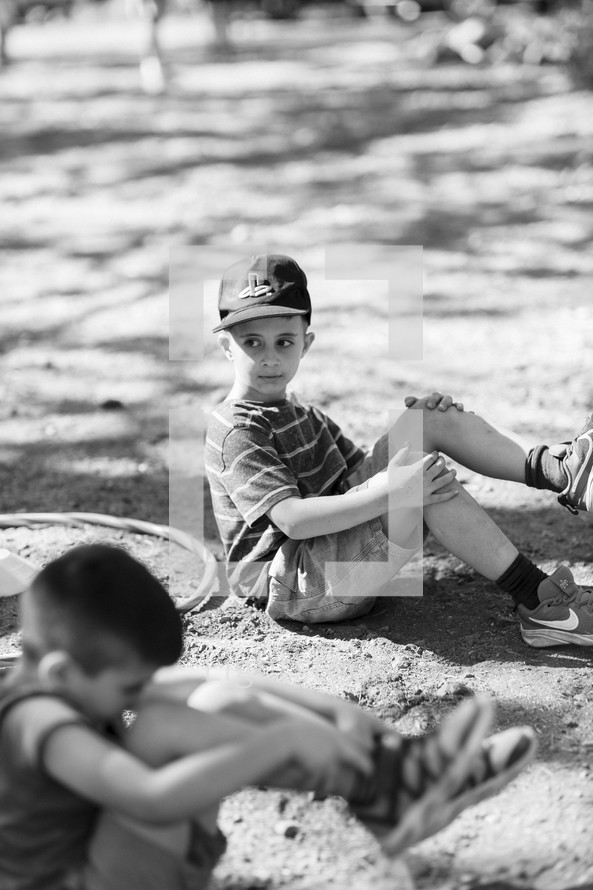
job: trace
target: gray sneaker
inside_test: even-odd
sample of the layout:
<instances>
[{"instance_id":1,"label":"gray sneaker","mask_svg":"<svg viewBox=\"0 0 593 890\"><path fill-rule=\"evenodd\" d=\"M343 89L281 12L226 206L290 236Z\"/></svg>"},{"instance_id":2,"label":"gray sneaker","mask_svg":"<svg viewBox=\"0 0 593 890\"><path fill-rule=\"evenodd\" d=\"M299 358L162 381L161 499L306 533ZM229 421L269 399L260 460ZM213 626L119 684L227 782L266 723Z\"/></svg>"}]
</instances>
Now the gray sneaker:
<instances>
[{"instance_id":1,"label":"gray sneaker","mask_svg":"<svg viewBox=\"0 0 593 890\"><path fill-rule=\"evenodd\" d=\"M573 644L584 646L593 646L593 590L578 586L567 566L559 566L550 576L541 582L538 588L538 596L540 603L533 611L520 604L518 610L522 638L530 646L539 648L552 646Z\"/></svg>"},{"instance_id":2,"label":"gray sneaker","mask_svg":"<svg viewBox=\"0 0 593 890\"><path fill-rule=\"evenodd\" d=\"M583 429L567 447L566 452L562 460L563 466L568 478L567 486L558 497L558 502L575 515L580 511L593 512L593 414L587 420Z\"/></svg>"}]
</instances>

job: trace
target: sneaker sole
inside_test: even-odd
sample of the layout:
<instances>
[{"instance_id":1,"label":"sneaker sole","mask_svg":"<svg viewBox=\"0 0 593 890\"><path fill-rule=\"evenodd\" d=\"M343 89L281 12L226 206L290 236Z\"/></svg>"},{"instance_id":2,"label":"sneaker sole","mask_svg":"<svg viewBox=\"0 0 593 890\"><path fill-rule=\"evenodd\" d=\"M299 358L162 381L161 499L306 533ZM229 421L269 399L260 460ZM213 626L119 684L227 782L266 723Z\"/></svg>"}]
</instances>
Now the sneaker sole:
<instances>
[{"instance_id":1,"label":"sneaker sole","mask_svg":"<svg viewBox=\"0 0 593 890\"><path fill-rule=\"evenodd\" d=\"M516 727L494 735L486 741L493 746L498 742L515 738L514 747L519 748L519 752L511 764L492 777L467 790L459 793L451 799L435 803L425 811L422 824L418 826L414 837L397 838L394 833L381 841L383 850L386 854L392 857L399 855L408 847L430 837L450 824L462 811L495 795L514 779L534 758L537 748L537 738L532 727Z\"/></svg>"},{"instance_id":2,"label":"sneaker sole","mask_svg":"<svg viewBox=\"0 0 593 890\"><path fill-rule=\"evenodd\" d=\"M579 511L593 512L593 431L588 431L586 435L578 436L576 442L583 440L587 442L587 451L582 464L573 480L569 474L569 486L561 496L560 503L573 509Z\"/></svg>"},{"instance_id":3,"label":"sneaker sole","mask_svg":"<svg viewBox=\"0 0 593 890\"><path fill-rule=\"evenodd\" d=\"M451 800L457 789L461 787L469 772L472 764L479 753L493 719L493 704L487 699L478 696L461 704L447 719L438 732L450 733L456 722L462 725L467 722L467 714L472 706L475 710L470 725L463 732L464 737L455 757L440 779L415 803L410 805L396 826L381 837L381 846L384 853L392 858L402 854L407 848L439 830L451 821L460 809L452 805ZM447 812L440 818L445 808ZM468 805L463 803L461 809Z\"/></svg>"},{"instance_id":4,"label":"sneaker sole","mask_svg":"<svg viewBox=\"0 0 593 890\"><path fill-rule=\"evenodd\" d=\"M521 626L521 636L525 643L532 647L541 648L563 645L593 646L593 634L580 634L573 632L564 631L557 629L526 629Z\"/></svg>"}]
</instances>

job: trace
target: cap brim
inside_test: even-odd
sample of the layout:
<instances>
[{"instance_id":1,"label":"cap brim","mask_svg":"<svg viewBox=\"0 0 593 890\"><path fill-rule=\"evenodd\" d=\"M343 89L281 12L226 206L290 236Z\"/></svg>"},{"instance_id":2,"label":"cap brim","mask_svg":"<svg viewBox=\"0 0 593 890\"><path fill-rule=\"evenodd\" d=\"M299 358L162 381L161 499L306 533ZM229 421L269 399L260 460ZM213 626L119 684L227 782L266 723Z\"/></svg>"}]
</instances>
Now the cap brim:
<instances>
[{"instance_id":1,"label":"cap brim","mask_svg":"<svg viewBox=\"0 0 593 890\"><path fill-rule=\"evenodd\" d=\"M309 310L299 310L288 307L268 305L269 306L250 307L243 310L235 311L212 330L214 333L248 321L268 317L275 317L299 315L309 315Z\"/></svg>"}]
</instances>

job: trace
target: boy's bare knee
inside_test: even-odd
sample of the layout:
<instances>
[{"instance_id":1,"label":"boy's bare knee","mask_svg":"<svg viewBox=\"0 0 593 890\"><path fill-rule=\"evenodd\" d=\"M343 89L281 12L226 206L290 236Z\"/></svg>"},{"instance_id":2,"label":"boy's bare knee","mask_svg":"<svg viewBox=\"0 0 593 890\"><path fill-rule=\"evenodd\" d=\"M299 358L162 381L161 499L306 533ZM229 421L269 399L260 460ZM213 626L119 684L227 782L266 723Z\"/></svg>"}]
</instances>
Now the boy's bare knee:
<instances>
[{"instance_id":1,"label":"boy's bare knee","mask_svg":"<svg viewBox=\"0 0 593 890\"><path fill-rule=\"evenodd\" d=\"M172 755L172 743L175 733L176 720L181 706L178 702L169 701L148 702L139 708L134 722L126 732L124 736L124 746L143 761L154 766L168 762Z\"/></svg>"},{"instance_id":2,"label":"boy's bare knee","mask_svg":"<svg viewBox=\"0 0 593 890\"><path fill-rule=\"evenodd\" d=\"M233 711L238 706L242 706L252 701L253 697L249 690L227 680L213 680L202 684L193 691L187 702L190 707L209 712L216 712Z\"/></svg>"},{"instance_id":3,"label":"boy's bare knee","mask_svg":"<svg viewBox=\"0 0 593 890\"><path fill-rule=\"evenodd\" d=\"M423 436L424 448L427 453L433 450L441 450L445 441L449 441L452 434L459 430L463 417L463 413L453 409L449 409L446 411L441 411L437 409L428 409L424 407L422 410Z\"/></svg>"}]
</instances>

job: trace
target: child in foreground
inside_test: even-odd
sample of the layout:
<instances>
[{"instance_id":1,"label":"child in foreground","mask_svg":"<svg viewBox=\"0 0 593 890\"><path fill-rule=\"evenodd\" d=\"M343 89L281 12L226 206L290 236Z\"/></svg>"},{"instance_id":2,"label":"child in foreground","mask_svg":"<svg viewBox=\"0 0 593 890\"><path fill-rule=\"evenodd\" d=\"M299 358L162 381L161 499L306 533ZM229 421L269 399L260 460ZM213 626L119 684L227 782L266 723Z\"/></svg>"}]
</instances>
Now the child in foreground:
<instances>
[{"instance_id":1,"label":"child in foreground","mask_svg":"<svg viewBox=\"0 0 593 890\"><path fill-rule=\"evenodd\" d=\"M393 855L447 825L462 809L498 791L520 771L535 753L535 736L530 728L514 728L485 739L493 708L484 698L467 699L433 734L419 739L404 739L371 714L323 693L266 680L172 668L182 651L181 620L160 582L125 551L102 544L75 548L44 567L22 599L22 657L15 667L0 678L0 889L5 890L204 890L226 843L215 821L221 798L251 783L343 795L364 821L384 836L385 850ZM124 710L135 710L135 720L126 728L122 717Z\"/></svg>"},{"instance_id":2,"label":"child in foreground","mask_svg":"<svg viewBox=\"0 0 593 890\"><path fill-rule=\"evenodd\" d=\"M593 591L579 588L567 566L558 566L549 577L518 550L473 498L455 481L455 470L448 470L440 451L477 473L558 492L560 502L574 512L593 509L593 417L571 442L528 449L447 397L409 398L399 418L368 454L348 440L335 422L314 406L304 406L286 392L315 336L310 329L311 303L305 274L293 259L280 255L259 255L239 261L224 272L220 286L218 340L225 355L234 365L235 379L228 397L211 413L206 442L206 469L212 493L213 508L227 557L229 581L233 592L265 602L270 617L313 623L352 619L369 611L380 592L419 550L426 527L452 553L511 595L518 608L521 635L528 645L539 647L567 644L593 645ZM408 446L418 435L420 410L423 430L416 454Z\"/></svg>"}]
</instances>

